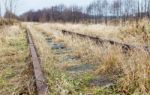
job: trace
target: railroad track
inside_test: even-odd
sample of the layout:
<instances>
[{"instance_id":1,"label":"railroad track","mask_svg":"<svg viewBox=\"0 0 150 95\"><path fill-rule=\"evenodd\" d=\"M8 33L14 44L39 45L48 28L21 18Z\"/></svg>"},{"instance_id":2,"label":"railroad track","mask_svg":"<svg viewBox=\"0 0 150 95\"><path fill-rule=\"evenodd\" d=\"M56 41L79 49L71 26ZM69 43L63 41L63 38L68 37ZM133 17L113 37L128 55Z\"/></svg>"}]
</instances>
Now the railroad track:
<instances>
[{"instance_id":1,"label":"railroad track","mask_svg":"<svg viewBox=\"0 0 150 95\"><path fill-rule=\"evenodd\" d=\"M37 95L47 95L48 91L48 86L46 84L45 80L44 75L41 68L39 59L38 58L38 57L35 46L30 33L29 30L26 30L27 38L30 51L31 58L33 69L33 71L35 79L36 87Z\"/></svg>"},{"instance_id":2,"label":"railroad track","mask_svg":"<svg viewBox=\"0 0 150 95\"><path fill-rule=\"evenodd\" d=\"M65 30L63 30L61 31L63 35L68 35L75 36L86 39L89 39L93 41L97 44L100 45L102 45L106 43L111 44L109 45L122 46L120 47L124 50L122 51L126 51L124 52L135 49L143 49L147 52L150 53L150 46L137 46L124 43L117 42L112 40L103 39L98 37L95 37L87 35L82 34L69 31Z\"/></svg>"}]
</instances>

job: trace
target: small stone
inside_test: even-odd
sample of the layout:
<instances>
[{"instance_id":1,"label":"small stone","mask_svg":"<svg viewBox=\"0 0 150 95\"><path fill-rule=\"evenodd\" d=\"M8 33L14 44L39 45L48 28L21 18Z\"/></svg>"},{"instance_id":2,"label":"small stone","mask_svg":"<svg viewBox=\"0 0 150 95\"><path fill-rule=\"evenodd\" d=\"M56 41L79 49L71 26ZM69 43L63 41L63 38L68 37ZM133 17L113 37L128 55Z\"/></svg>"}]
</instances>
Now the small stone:
<instances>
[{"instance_id":1,"label":"small stone","mask_svg":"<svg viewBox=\"0 0 150 95\"><path fill-rule=\"evenodd\" d=\"M62 44L52 44L51 49L64 49L66 47Z\"/></svg>"}]
</instances>

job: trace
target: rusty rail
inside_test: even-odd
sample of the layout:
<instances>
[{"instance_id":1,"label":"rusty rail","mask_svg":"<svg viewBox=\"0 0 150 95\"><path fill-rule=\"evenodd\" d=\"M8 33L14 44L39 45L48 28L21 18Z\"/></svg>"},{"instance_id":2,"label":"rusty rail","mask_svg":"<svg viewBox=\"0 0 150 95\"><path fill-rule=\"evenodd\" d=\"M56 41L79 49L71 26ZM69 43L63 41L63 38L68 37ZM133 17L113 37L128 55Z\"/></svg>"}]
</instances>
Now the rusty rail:
<instances>
[{"instance_id":1,"label":"rusty rail","mask_svg":"<svg viewBox=\"0 0 150 95\"><path fill-rule=\"evenodd\" d=\"M150 53L150 47L148 46L136 46L124 43L117 42L112 40L103 39L98 37L95 37L91 36L78 33L68 31L64 30L61 31L63 35L68 35L75 36L86 39L89 39L95 42L97 43L95 44L103 44L108 43L112 45L121 46L124 51L126 51L134 49L143 49L148 52Z\"/></svg>"},{"instance_id":2,"label":"rusty rail","mask_svg":"<svg viewBox=\"0 0 150 95\"><path fill-rule=\"evenodd\" d=\"M40 61L39 61L35 46L33 42L32 38L29 32L29 30L27 30L26 33L27 33L27 37L29 45L30 52L33 68L33 70L35 78L36 85L37 95L47 95L48 90L48 86L46 85L44 76L40 65Z\"/></svg>"}]
</instances>

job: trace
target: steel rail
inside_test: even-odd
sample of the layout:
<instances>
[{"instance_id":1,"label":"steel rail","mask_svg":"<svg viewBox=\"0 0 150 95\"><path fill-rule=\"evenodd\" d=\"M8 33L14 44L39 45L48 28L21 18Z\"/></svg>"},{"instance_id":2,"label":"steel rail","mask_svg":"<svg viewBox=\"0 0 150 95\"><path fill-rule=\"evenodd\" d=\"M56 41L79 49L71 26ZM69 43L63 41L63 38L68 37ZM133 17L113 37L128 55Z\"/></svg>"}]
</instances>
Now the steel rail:
<instances>
[{"instance_id":1,"label":"steel rail","mask_svg":"<svg viewBox=\"0 0 150 95\"><path fill-rule=\"evenodd\" d=\"M75 36L86 39L89 39L95 42L97 43L95 44L103 44L108 43L112 45L121 46L124 51L128 51L134 49L143 49L149 53L150 53L150 46L137 46L124 43L121 43L116 41L104 39L97 37L95 37L83 34L73 32L65 30L63 30L61 31L63 35L68 35Z\"/></svg>"},{"instance_id":2,"label":"steel rail","mask_svg":"<svg viewBox=\"0 0 150 95\"><path fill-rule=\"evenodd\" d=\"M40 61L39 61L35 46L34 44L30 33L29 30L26 30L28 43L31 57L32 64L33 66L33 70L35 78L36 85L37 95L47 95L48 90L48 86L46 84L43 72L42 71Z\"/></svg>"}]
</instances>

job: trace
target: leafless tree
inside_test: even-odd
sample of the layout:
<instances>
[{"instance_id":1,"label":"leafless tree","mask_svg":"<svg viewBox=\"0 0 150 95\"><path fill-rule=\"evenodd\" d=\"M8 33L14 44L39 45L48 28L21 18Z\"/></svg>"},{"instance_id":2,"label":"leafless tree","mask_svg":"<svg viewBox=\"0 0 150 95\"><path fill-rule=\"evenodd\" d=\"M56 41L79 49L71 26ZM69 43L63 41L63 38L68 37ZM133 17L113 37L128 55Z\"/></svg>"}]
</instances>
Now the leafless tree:
<instances>
[{"instance_id":1,"label":"leafless tree","mask_svg":"<svg viewBox=\"0 0 150 95\"><path fill-rule=\"evenodd\" d=\"M0 19L2 16L2 1L0 0Z\"/></svg>"},{"instance_id":2,"label":"leafless tree","mask_svg":"<svg viewBox=\"0 0 150 95\"><path fill-rule=\"evenodd\" d=\"M109 4L107 0L103 0L102 4L103 14L104 18L105 16L105 23L107 26L108 16L109 8Z\"/></svg>"},{"instance_id":3,"label":"leafless tree","mask_svg":"<svg viewBox=\"0 0 150 95\"><path fill-rule=\"evenodd\" d=\"M107 1L109 0L94 0L89 6L85 8L78 6L72 6L68 7L64 5L52 6L52 7L41 10L35 11L36 12L30 11L25 13L20 17L33 21L43 21L41 22L50 21L55 21L72 22L76 22L85 21L83 20L91 21L95 23L99 23L104 21L107 26L108 19L117 22L121 20L124 23L122 24L126 24L124 22L132 20L136 21L138 23L140 19L141 19L144 17L149 17L150 19L150 0L142 0L144 1L138 0L113 0L110 2ZM6 0L6 2L10 2L10 0ZM85 11L86 8L86 13ZM11 6L12 8L12 5Z\"/></svg>"},{"instance_id":4,"label":"leafless tree","mask_svg":"<svg viewBox=\"0 0 150 95\"><path fill-rule=\"evenodd\" d=\"M98 5L97 1L95 1L91 3L87 8L87 12L90 16L91 14L91 16L94 20L95 24L97 21L97 16L101 14L97 14L100 13L100 7Z\"/></svg>"},{"instance_id":5,"label":"leafless tree","mask_svg":"<svg viewBox=\"0 0 150 95\"><path fill-rule=\"evenodd\" d=\"M8 17L9 19L13 18L13 15L15 15L16 9L17 9L17 2L18 2L18 0L6 0L3 2L5 7L5 10L8 15ZM14 14L12 15L12 14Z\"/></svg>"},{"instance_id":6,"label":"leafless tree","mask_svg":"<svg viewBox=\"0 0 150 95\"><path fill-rule=\"evenodd\" d=\"M120 0L115 0L112 4L112 6L113 14L118 17L120 16L120 11L121 5L120 4Z\"/></svg>"},{"instance_id":7,"label":"leafless tree","mask_svg":"<svg viewBox=\"0 0 150 95\"><path fill-rule=\"evenodd\" d=\"M148 10L147 14L150 19L150 0L148 0L148 3L147 12Z\"/></svg>"}]
</instances>

